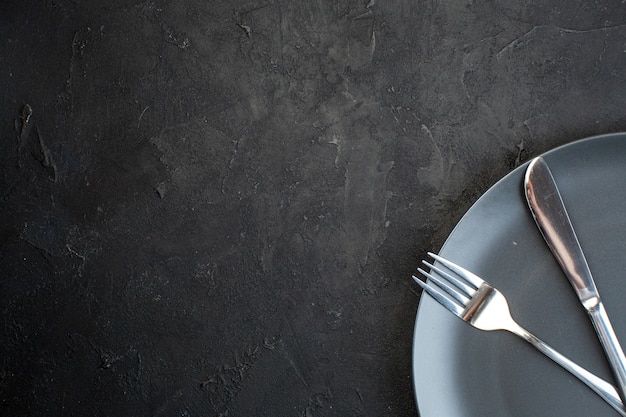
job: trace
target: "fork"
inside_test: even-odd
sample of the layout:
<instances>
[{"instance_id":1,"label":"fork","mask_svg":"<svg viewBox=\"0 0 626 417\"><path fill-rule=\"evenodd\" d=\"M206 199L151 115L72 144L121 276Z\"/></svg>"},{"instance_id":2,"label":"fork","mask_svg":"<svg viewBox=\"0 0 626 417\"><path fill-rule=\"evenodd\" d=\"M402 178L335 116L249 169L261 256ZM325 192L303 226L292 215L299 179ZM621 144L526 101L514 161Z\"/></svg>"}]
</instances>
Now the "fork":
<instances>
[{"instance_id":1,"label":"fork","mask_svg":"<svg viewBox=\"0 0 626 417\"><path fill-rule=\"evenodd\" d=\"M626 416L626 410L614 386L573 362L558 352L515 322L511 315L507 301L504 295L498 290L473 273L440 256L429 252L428 255L444 266L445 270L426 261L421 262L430 269L430 273L418 267L418 271L428 279L427 283L414 276L413 278L426 292L447 309L460 318L474 327L485 331L506 330L524 339L538 350L560 365L585 384L623 416Z\"/></svg>"}]
</instances>

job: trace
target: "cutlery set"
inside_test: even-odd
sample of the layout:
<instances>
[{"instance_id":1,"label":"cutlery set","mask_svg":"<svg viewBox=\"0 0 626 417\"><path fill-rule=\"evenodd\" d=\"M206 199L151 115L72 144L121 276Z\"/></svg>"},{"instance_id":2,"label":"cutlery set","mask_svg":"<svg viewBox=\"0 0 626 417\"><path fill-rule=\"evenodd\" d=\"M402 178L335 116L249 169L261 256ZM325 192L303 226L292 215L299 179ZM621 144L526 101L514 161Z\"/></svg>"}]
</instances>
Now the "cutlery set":
<instances>
[{"instance_id":1,"label":"cutlery set","mask_svg":"<svg viewBox=\"0 0 626 417\"><path fill-rule=\"evenodd\" d=\"M423 262L430 272L418 267L418 272L429 279L425 282L413 275L414 280L432 297L449 311L474 327L485 331L506 330L522 338L580 380L602 398L622 416L626 416L626 408L623 401L626 396L626 359L603 304L559 191L549 168L543 158L539 157L532 160L528 166L524 180L524 190L530 211L543 237L575 291L583 307L589 315L613 372L616 386L598 377L567 358L516 323L511 316L507 300L501 292L473 273L440 256L429 253L436 263Z\"/></svg>"}]
</instances>

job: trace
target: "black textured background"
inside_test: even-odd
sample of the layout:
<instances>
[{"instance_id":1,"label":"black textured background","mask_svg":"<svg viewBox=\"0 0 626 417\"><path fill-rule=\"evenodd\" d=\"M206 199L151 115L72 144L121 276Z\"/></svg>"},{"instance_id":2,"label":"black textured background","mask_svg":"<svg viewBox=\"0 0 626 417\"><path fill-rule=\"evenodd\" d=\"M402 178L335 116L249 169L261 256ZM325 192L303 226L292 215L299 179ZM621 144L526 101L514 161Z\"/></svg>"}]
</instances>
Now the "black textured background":
<instances>
[{"instance_id":1,"label":"black textured background","mask_svg":"<svg viewBox=\"0 0 626 417\"><path fill-rule=\"evenodd\" d=\"M560 144L594 134L626 130L626 5L620 1L311 0L155 1L2 0L0 8L0 415L20 416L417 416L411 381L412 331L419 294L409 277L427 250L437 250L462 214L482 192L522 161Z\"/></svg>"}]
</instances>

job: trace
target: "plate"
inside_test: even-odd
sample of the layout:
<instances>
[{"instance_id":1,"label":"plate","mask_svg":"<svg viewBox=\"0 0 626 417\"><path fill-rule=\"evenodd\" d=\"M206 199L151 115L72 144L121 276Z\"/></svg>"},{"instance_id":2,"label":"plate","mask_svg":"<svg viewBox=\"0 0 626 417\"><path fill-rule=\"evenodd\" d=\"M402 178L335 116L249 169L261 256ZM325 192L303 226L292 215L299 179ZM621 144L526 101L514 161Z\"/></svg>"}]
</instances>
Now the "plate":
<instances>
[{"instance_id":1,"label":"plate","mask_svg":"<svg viewBox=\"0 0 626 417\"><path fill-rule=\"evenodd\" d=\"M413 371L416 399L421 417L492 417L612 416L618 415L614 410L581 382L522 340L506 331L485 332L474 328L453 315L428 296L422 295L418 311L413 342ZM477 274L504 293L509 301L511 312L517 322L569 358L600 377L613 382L611 373L592 325L569 283L541 236L528 209L523 191L525 164L508 174L485 193L463 217L445 242L440 254ZM551 168L592 271L599 291L619 339L626 346L626 155L626 133L592 137L567 144L542 155Z\"/></svg>"}]
</instances>

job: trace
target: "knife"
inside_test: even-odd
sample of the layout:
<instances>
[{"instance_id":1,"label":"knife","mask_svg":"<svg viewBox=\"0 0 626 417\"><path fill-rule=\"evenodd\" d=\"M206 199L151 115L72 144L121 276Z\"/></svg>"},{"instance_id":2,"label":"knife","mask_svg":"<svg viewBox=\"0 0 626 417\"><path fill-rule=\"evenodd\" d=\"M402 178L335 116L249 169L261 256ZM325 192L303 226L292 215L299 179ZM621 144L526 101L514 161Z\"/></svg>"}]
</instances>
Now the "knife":
<instances>
[{"instance_id":1,"label":"knife","mask_svg":"<svg viewBox=\"0 0 626 417\"><path fill-rule=\"evenodd\" d=\"M597 289L587 262L554 179L550 170L543 158L537 157L531 161L526 171L524 182L525 193L529 208L541 233L574 289L581 303L589 315L612 369L617 385L617 390L623 402L626 398L626 358L614 331Z\"/></svg>"}]
</instances>

